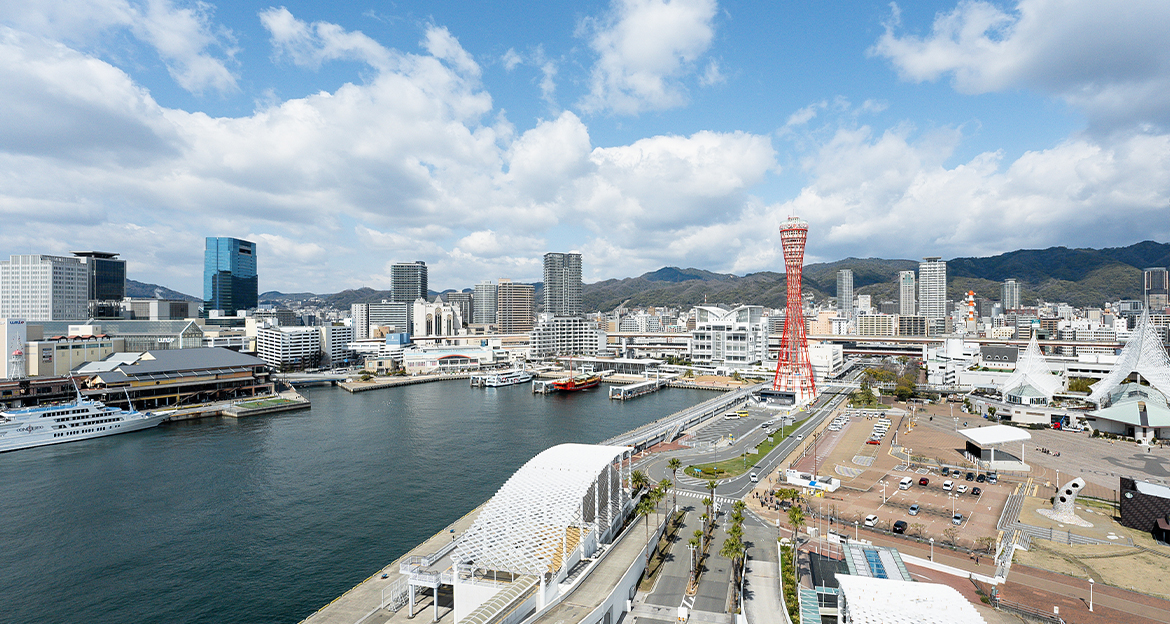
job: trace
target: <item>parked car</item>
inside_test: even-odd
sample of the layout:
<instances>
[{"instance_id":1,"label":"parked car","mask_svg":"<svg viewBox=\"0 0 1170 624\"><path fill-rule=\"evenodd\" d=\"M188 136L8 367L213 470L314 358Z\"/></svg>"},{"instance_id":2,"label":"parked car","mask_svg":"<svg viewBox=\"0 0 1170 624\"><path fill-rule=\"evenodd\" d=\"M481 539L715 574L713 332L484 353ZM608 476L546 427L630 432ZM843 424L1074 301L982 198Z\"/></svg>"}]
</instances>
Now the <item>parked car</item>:
<instances>
[{"instance_id":1,"label":"parked car","mask_svg":"<svg viewBox=\"0 0 1170 624\"><path fill-rule=\"evenodd\" d=\"M945 477L949 476L949 469L945 467L944 467L940 469L940 476Z\"/></svg>"},{"instance_id":2,"label":"parked car","mask_svg":"<svg viewBox=\"0 0 1170 624\"><path fill-rule=\"evenodd\" d=\"M914 504L910 506L908 511L909 515L914 516L918 515L920 508L918 504Z\"/></svg>"},{"instance_id":3,"label":"parked car","mask_svg":"<svg viewBox=\"0 0 1170 624\"><path fill-rule=\"evenodd\" d=\"M982 483L986 482L987 478L985 474L978 474L975 480L978 483Z\"/></svg>"},{"instance_id":4,"label":"parked car","mask_svg":"<svg viewBox=\"0 0 1170 624\"><path fill-rule=\"evenodd\" d=\"M919 479L919 485L922 486L926 486L929 484L929 480L927 477L923 477Z\"/></svg>"},{"instance_id":5,"label":"parked car","mask_svg":"<svg viewBox=\"0 0 1170 624\"><path fill-rule=\"evenodd\" d=\"M963 515L960 513L955 513L952 519L952 524L957 526L962 525L963 521Z\"/></svg>"},{"instance_id":6,"label":"parked car","mask_svg":"<svg viewBox=\"0 0 1170 624\"><path fill-rule=\"evenodd\" d=\"M944 491L950 491L954 488L954 484L952 480L945 480L942 487Z\"/></svg>"},{"instance_id":7,"label":"parked car","mask_svg":"<svg viewBox=\"0 0 1170 624\"><path fill-rule=\"evenodd\" d=\"M871 515L866 516L864 520L864 526L869 527L875 527L878 521L878 516L874 514L869 514Z\"/></svg>"},{"instance_id":8,"label":"parked car","mask_svg":"<svg viewBox=\"0 0 1170 624\"><path fill-rule=\"evenodd\" d=\"M956 490L958 494L962 494L967 492L968 487L965 485L959 485Z\"/></svg>"},{"instance_id":9,"label":"parked car","mask_svg":"<svg viewBox=\"0 0 1170 624\"><path fill-rule=\"evenodd\" d=\"M988 475L987 476L987 483L992 484L996 484L997 482L997 475L993 473Z\"/></svg>"},{"instance_id":10,"label":"parked car","mask_svg":"<svg viewBox=\"0 0 1170 624\"><path fill-rule=\"evenodd\" d=\"M900 534L904 534L908 526L906 522L902 520L898 520L893 524L892 529L893 533Z\"/></svg>"},{"instance_id":11,"label":"parked car","mask_svg":"<svg viewBox=\"0 0 1170 624\"><path fill-rule=\"evenodd\" d=\"M979 487L980 486L976 486L972 488L971 489L971 496L978 496L983 493L983 488Z\"/></svg>"},{"instance_id":12,"label":"parked car","mask_svg":"<svg viewBox=\"0 0 1170 624\"><path fill-rule=\"evenodd\" d=\"M880 445L880 440L876 439L870 439L868 440L867 440L866 444L875 445Z\"/></svg>"},{"instance_id":13,"label":"parked car","mask_svg":"<svg viewBox=\"0 0 1170 624\"><path fill-rule=\"evenodd\" d=\"M965 476L965 480L968 481L974 481L975 477L974 473L972 472L967 472Z\"/></svg>"}]
</instances>

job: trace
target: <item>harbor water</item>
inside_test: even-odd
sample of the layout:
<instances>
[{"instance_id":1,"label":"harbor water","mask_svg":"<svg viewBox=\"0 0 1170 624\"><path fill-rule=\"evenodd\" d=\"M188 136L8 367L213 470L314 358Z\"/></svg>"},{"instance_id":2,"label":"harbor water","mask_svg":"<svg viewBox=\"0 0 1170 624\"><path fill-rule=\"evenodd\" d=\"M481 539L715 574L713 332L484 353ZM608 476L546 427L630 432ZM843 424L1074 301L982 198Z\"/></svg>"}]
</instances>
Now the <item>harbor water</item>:
<instances>
[{"instance_id":1,"label":"harbor water","mask_svg":"<svg viewBox=\"0 0 1170 624\"><path fill-rule=\"evenodd\" d=\"M0 519L0 623L54 622L286 623L299 621L490 497L519 466L546 447L565 442L594 443L714 396L702 390L667 389L629 402L609 401L605 386L572 395L532 395L528 385L485 389L469 388L466 381L448 381L354 394L325 386L304 391L314 404L311 410L242 419L217 418L169 424L148 431L0 454Z\"/></svg>"}]
</instances>

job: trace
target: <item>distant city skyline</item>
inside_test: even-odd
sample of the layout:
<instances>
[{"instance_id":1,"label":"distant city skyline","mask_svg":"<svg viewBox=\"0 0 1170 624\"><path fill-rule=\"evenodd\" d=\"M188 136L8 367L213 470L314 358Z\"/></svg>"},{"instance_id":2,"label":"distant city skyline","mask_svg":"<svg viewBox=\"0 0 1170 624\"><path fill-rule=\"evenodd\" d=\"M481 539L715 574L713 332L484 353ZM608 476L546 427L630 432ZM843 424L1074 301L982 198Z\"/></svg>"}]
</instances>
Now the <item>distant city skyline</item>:
<instances>
[{"instance_id":1,"label":"distant city skyline","mask_svg":"<svg viewBox=\"0 0 1170 624\"><path fill-rule=\"evenodd\" d=\"M437 286L471 285L487 279L541 280L541 254L550 249L581 252L586 282L636 275L669 265L740 274L782 268L776 227L791 213L809 218L808 263L847 257L985 256L1024 247L1099 247L1170 238L1170 96L1170 3L1096 2L1070 7L1038 0L922 4L864 0L832 12L815 3L746 5L708 0L629 0L496 4L404 1L375 9L345 4L120 2L115 4L16 0L0 10L3 91L0 154L8 174L0 189L8 226L0 234L0 254L65 254L97 245L121 252L130 278L198 293L201 239L224 231L262 246L262 290L326 292L366 286L388 290L394 261L423 258Z\"/></svg>"}]
</instances>

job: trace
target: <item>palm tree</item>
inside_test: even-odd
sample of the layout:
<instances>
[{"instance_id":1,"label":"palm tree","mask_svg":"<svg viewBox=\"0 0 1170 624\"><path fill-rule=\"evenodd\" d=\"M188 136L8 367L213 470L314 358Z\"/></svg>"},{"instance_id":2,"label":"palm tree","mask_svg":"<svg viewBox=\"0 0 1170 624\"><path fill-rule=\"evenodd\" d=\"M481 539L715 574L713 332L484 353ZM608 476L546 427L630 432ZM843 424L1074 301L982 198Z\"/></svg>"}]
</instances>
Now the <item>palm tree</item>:
<instances>
[{"instance_id":1,"label":"palm tree","mask_svg":"<svg viewBox=\"0 0 1170 624\"><path fill-rule=\"evenodd\" d=\"M712 506L713 500L709 497L705 497L702 502L706 509L706 513L702 517L704 521L703 526L705 531L708 527L708 521L712 516Z\"/></svg>"},{"instance_id":2,"label":"palm tree","mask_svg":"<svg viewBox=\"0 0 1170 624\"><path fill-rule=\"evenodd\" d=\"M705 529L699 531L703 537L704 543L704 548L705 548L710 539L709 535ZM709 516L705 513L699 516L704 527L707 527Z\"/></svg>"},{"instance_id":3,"label":"palm tree","mask_svg":"<svg viewBox=\"0 0 1170 624\"><path fill-rule=\"evenodd\" d=\"M676 487L677 481L677 471L682 467L682 463L680 459L675 456L668 461L667 466L672 472L672 481L675 487L673 495L672 506L677 508L677 491Z\"/></svg>"},{"instance_id":4,"label":"palm tree","mask_svg":"<svg viewBox=\"0 0 1170 624\"><path fill-rule=\"evenodd\" d=\"M746 553L746 548L740 538L730 534L725 540L720 550L720 556L724 557L732 561L732 564L734 585L738 596L740 564L739 566L740 557Z\"/></svg>"},{"instance_id":5,"label":"palm tree","mask_svg":"<svg viewBox=\"0 0 1170 624\"><path fill-rule=\"evenodd\" d=\"M692 580L697 570L697 562L700 554L701 538L701 531L696 530L696 535L691 538L688 542L691 548L691 567L690 571Z\"/></svg>"},{"instance_id":6,"label":"palm tree","mask_svg":"<svg viewBox=\"0 0 1170 624\"><path fill-rule=\"evenodd\" d=\"M733 503L732 507L734 511L742 513L746 508L746 503L742 500L737 500Z\"/></svg>"},{"instance_id":7,"label":"palm tree","mask_svg":"<svg viewBox=\"0 0 1170 624\"><path fill-rule=\"evenodd\" d=\"M671 480L664 478L658 484L656 489L660 492L659 501L665 500L667 492L671 490L673 484ZM668 515L673 512L673 509L666 512Z\"/></svg>"},{"instance_id":8,"label":"palm tree","mask_svg":"<svg viewBox=\"0 0 1170 624\"><path fill-rule=\"evenodd\" d=\"M711 519L712 525L714 525L715 515L714 505L715 493L717 486L716 480L712 479L708 480L707 487L710 493L711 507Z\"/></svg>"},{"instance_id":9,"label":"palm tree","mask_svg":"<svg viewBox=\"0 0 1170 624\"><path fill-rule=\"evenodd\" d=\"M631 474L631 486L634 491L638 491L645 487L649 484L649 480L646 474L640 470L634 470Z\"/></svg>"},{"instance_id":10,"label":"palm tree","mask_svg":"<svg viewBox=\"0 0 1170 624\"><path fill-rule=\"evenodd\" d=\"M646 569L645 574L649 575L649 569L650 547L648 529L649 531L649 516L654 510L655 505L649 497L643 497L636 506L635 510L637 514L644 517L644 521L646 536Z\"/></svg>"},{"instance_id":11,"label":"palm tree","mask_svg":"<svg viewBox=\"0 0 1170 624\"><path fill-rule=\"evenodd\" d=\"M802 509L797 505L793 505L788 511L788 517L794 529L794 539L799 533L800 529L805 523L804 515Z\"/></svg>"}]
</instances>

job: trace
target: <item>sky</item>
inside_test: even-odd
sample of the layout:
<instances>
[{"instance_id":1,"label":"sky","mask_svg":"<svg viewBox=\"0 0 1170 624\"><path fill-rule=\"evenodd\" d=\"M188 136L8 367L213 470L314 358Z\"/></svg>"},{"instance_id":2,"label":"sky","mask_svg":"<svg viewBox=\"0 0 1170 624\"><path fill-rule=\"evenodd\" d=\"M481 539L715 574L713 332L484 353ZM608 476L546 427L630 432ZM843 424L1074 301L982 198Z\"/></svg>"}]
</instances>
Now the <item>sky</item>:
<instances>
[{"instance_id":1,"label":"sky","mask_svg":"<svg viewBox=\"0 0 1170 624\"><path fill-rule=\"evenodd\" d=\"M740 274L783 268L777 227L792 214L809 221L806 263L857 257L985 256L1023 248L1120 246L1170 238L1170 7L1164 0L897 3L679 0L496 2L187 2L168 0L7 0L0 10L0 256L92 249L121 253L131 278L200 296L204 236L230 236L256 241L260 290L325 293L360 287L389 288L392 262L424 260L432 289L465 288L485 279L541 280L541 256L548 251L582 252L585 282L634 276L669 265Z\"/></svg>"}]
</instances>

